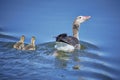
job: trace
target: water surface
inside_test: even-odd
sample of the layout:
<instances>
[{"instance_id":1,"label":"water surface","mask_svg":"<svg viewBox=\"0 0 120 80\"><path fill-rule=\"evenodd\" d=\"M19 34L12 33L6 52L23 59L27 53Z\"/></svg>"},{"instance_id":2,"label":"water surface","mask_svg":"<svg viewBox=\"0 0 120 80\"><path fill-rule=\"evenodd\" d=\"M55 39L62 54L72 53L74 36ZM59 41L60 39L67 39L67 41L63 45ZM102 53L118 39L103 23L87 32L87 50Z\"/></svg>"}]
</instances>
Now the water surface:
<instances>
[{"instance_id":1,"label":"water surface","mask_svg":"<svg viewBox=\"0 0 120 80\"><path fill-rule=\"evenodd\" d=\"M119 46L120 36L119 28L120 24L120 11L119 7L120 3L119 0L102 0L98 1L94 0L88 1L90 0L72 0L68 2L67 0L60 0L62 1L54 0L49 1L47 0L43 0L39 1L39 0L34 1L30 0L10 0L12 1L6 0L0 0L0 57L0 79L3 80L27 80L25 79L32 80L119 80L120 78L119 58L120 56ZM61 33L67 33L68 35L72 35L72 23L75 18L80 15L89 15L93 18L81 24L80 31L80 42L82 45L82 49L71 53L57 52L54 47L55 43L55 36ZM12 48L13 44L24 34L26 37L25 42L26 44L30 43L31 36L36 36L36 42L37 50L33 51L25 51L17 50ZM74 67L78 66L78 68Z\"/></svg>"}]
</instances>

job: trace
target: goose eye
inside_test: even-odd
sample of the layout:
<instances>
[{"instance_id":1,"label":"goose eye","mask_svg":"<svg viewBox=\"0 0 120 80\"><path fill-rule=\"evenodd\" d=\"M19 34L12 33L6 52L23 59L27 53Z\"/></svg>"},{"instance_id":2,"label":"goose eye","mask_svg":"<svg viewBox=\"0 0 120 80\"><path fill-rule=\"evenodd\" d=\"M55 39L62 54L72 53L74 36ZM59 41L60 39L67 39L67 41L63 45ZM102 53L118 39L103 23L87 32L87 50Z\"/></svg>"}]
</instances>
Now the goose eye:
<instances>
[{"instance_id":1,"label":"goose eye","mask_svg":"<svg viewBox=\"0 0 120 80\"><path fill-rule=\"evenodd\" d=\"M82 17L79 17L80 20Z\"/></svg>"}]
</instances>

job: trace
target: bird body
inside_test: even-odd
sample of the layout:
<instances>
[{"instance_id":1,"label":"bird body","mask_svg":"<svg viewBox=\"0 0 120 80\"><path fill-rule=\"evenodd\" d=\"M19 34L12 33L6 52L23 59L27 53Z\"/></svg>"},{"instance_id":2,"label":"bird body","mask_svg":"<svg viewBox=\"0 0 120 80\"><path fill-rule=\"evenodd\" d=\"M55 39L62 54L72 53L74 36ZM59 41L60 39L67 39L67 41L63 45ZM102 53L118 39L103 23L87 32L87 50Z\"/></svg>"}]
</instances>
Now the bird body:
<instances>
[{"instance_id":1,"label":"bird body","mask_svg":"<svg viewBox=\"0 0 120 80\"><path fill-rule=\"evenodd\" d=\"M16 42L13 46L13 48L20 50L22 50L24 47L24 42L25 36L23 34L22 37L21 36L20 41Z\"/></svg>"},{"instance_id":2,"label":"bird body","mask_svg":"<svg viewBox=\"0 0 120 80\"><path fill-rule=\"evenodd\" d=\"M60 51L69 52L70 52L74 51L75 47L73 47L73 46L63 42L56 42L55 48Z\"/></svg>"},{"instance_id":3,"label":"bird body","mask_svg":"<svg viewBox=\"0 0 120 80\"><path fill-rule=\"evenodd\" d=\"M25 50L35 50L35 45L31 44L30 44L26 46L22 49Z\"/></svg>"},{"instance_id":4,"label":"bird body","mask_svg":"<svg viewBox=\"0 0 120 80\"><path fill-rule=\"evenodd\" d=\"M36 37L32 36L31 43L27 45L22 49L24 50L36 50L35 42L35 38Z\"/></svg>"},{"instance_id":5,"label":"bird body","mask_svg":"<svg viewBox=\"0 0 120 80\"><path fill-rule=\"evenodd\" d=\"M19 50L22 50L24 47L24 43L22 42L18 42L14 45L14 49L15 48Z\"/></svg>"},{"instance_id":6,"label":"bird body","mask_svg":"<svg viewBox=\"0 0 120 80\"><path fill-rule=\"evenodd\" d=\"M56 37L56 43L55 48L58 50L66 52L71 52L75 50L73 49L78 49L76 48L80 49L80 46L77 45L81 45L79 43L79 40L76 38L72 36L68 36L66 35L68 34L64 33L59 35Z\"/></svg>"},{"instance_id":7,"label":"bird body","mask_svg":"<svg viewBox=\"0 0 120 80\"><path fill-rule=\"evenodd\" d=\"M73 36L66 36L68 35L64 33L57 36L56 39L56 43L55 47L58 51L59 50L67 52L71 52L75 50L76 49L80 49L79 36L79 30L80 24L84 22L90 18L92 16L79 16L74 20L73 25L73 29L72 27L73 31Z\"/></svg>"}]
</instances>

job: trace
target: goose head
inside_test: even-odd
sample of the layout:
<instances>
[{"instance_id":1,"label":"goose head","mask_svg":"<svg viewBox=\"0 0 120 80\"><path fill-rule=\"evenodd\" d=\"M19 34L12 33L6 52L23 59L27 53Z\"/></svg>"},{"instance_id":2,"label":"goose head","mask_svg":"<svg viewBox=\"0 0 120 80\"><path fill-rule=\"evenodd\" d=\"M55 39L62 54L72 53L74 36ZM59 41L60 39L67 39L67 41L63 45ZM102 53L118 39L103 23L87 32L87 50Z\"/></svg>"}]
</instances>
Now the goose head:
<instances>
[{"instance_id":1,"label":"goose head","mask_svg":"<svg viewBox=\"0 0 120 80\"><path fill-rule=\"evenodd\" d=\"M78 25L78 26L82 23L91 18L91 16L78 16L74 21L73 25L74 23L74 25Z\"/></svg>"},{"instance_id":2,"label":"goose head","mask_svg":"<svg viewBox=\"0 0 120 80\"><path fill-rule=\"evenodd\" d=\"M25 37L23 34L20 39L21 40L19 41L24 43Z\"/></svg>"},{"instance_id":3,"label":"goose head","mask_svg":"<svg viewBox=\"0 0 120 80\"><path fill-rule=\"evenodd\" d=\"M80 24L91 18L91 16L80 16L76 17L76 18L73 23L73 36L77 38L79 41L79 30Z\"/></svg>"},{"instance_id":4,"label":"goose head","mask_svg":"<svg viewBox=\"0 0 120 80\"><path fill-rule=\"evenodd\" d=\"M32 36L31 43L34 44L35 42L35 38L36 37Z\"/></svg>"}]
</instances>

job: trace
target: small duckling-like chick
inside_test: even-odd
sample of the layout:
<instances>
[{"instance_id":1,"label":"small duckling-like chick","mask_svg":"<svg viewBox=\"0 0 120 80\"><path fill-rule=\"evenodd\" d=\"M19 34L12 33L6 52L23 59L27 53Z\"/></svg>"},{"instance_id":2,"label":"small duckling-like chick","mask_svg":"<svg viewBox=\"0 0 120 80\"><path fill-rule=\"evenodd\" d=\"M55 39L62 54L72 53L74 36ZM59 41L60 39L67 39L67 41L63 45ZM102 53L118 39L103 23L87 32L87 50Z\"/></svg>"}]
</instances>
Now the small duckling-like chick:
<instances>
[{"instance_id":1,"label":"small duckling-like chick","mask_svg":"<svg viewBox=\"0 0 120 80\"><path fill-rule=\"evenodd\" d=\"M36 37L32 36L31 41L31 43L25 46L23 50L36 50L35 43L35 38Z\"/></svg>"},{"instance_id":2,"label":"small duckling-like chick","mask_svg":"<svg viewBox=\"0 0 120 80\"><path fill-rule=\"evenodd\" d=\"M20 50L22 50L24 47L24 43L25 37L26 36L22 35L19 41L14 44L13 47L14 48Z\"/></svg>"}]
</instances>

